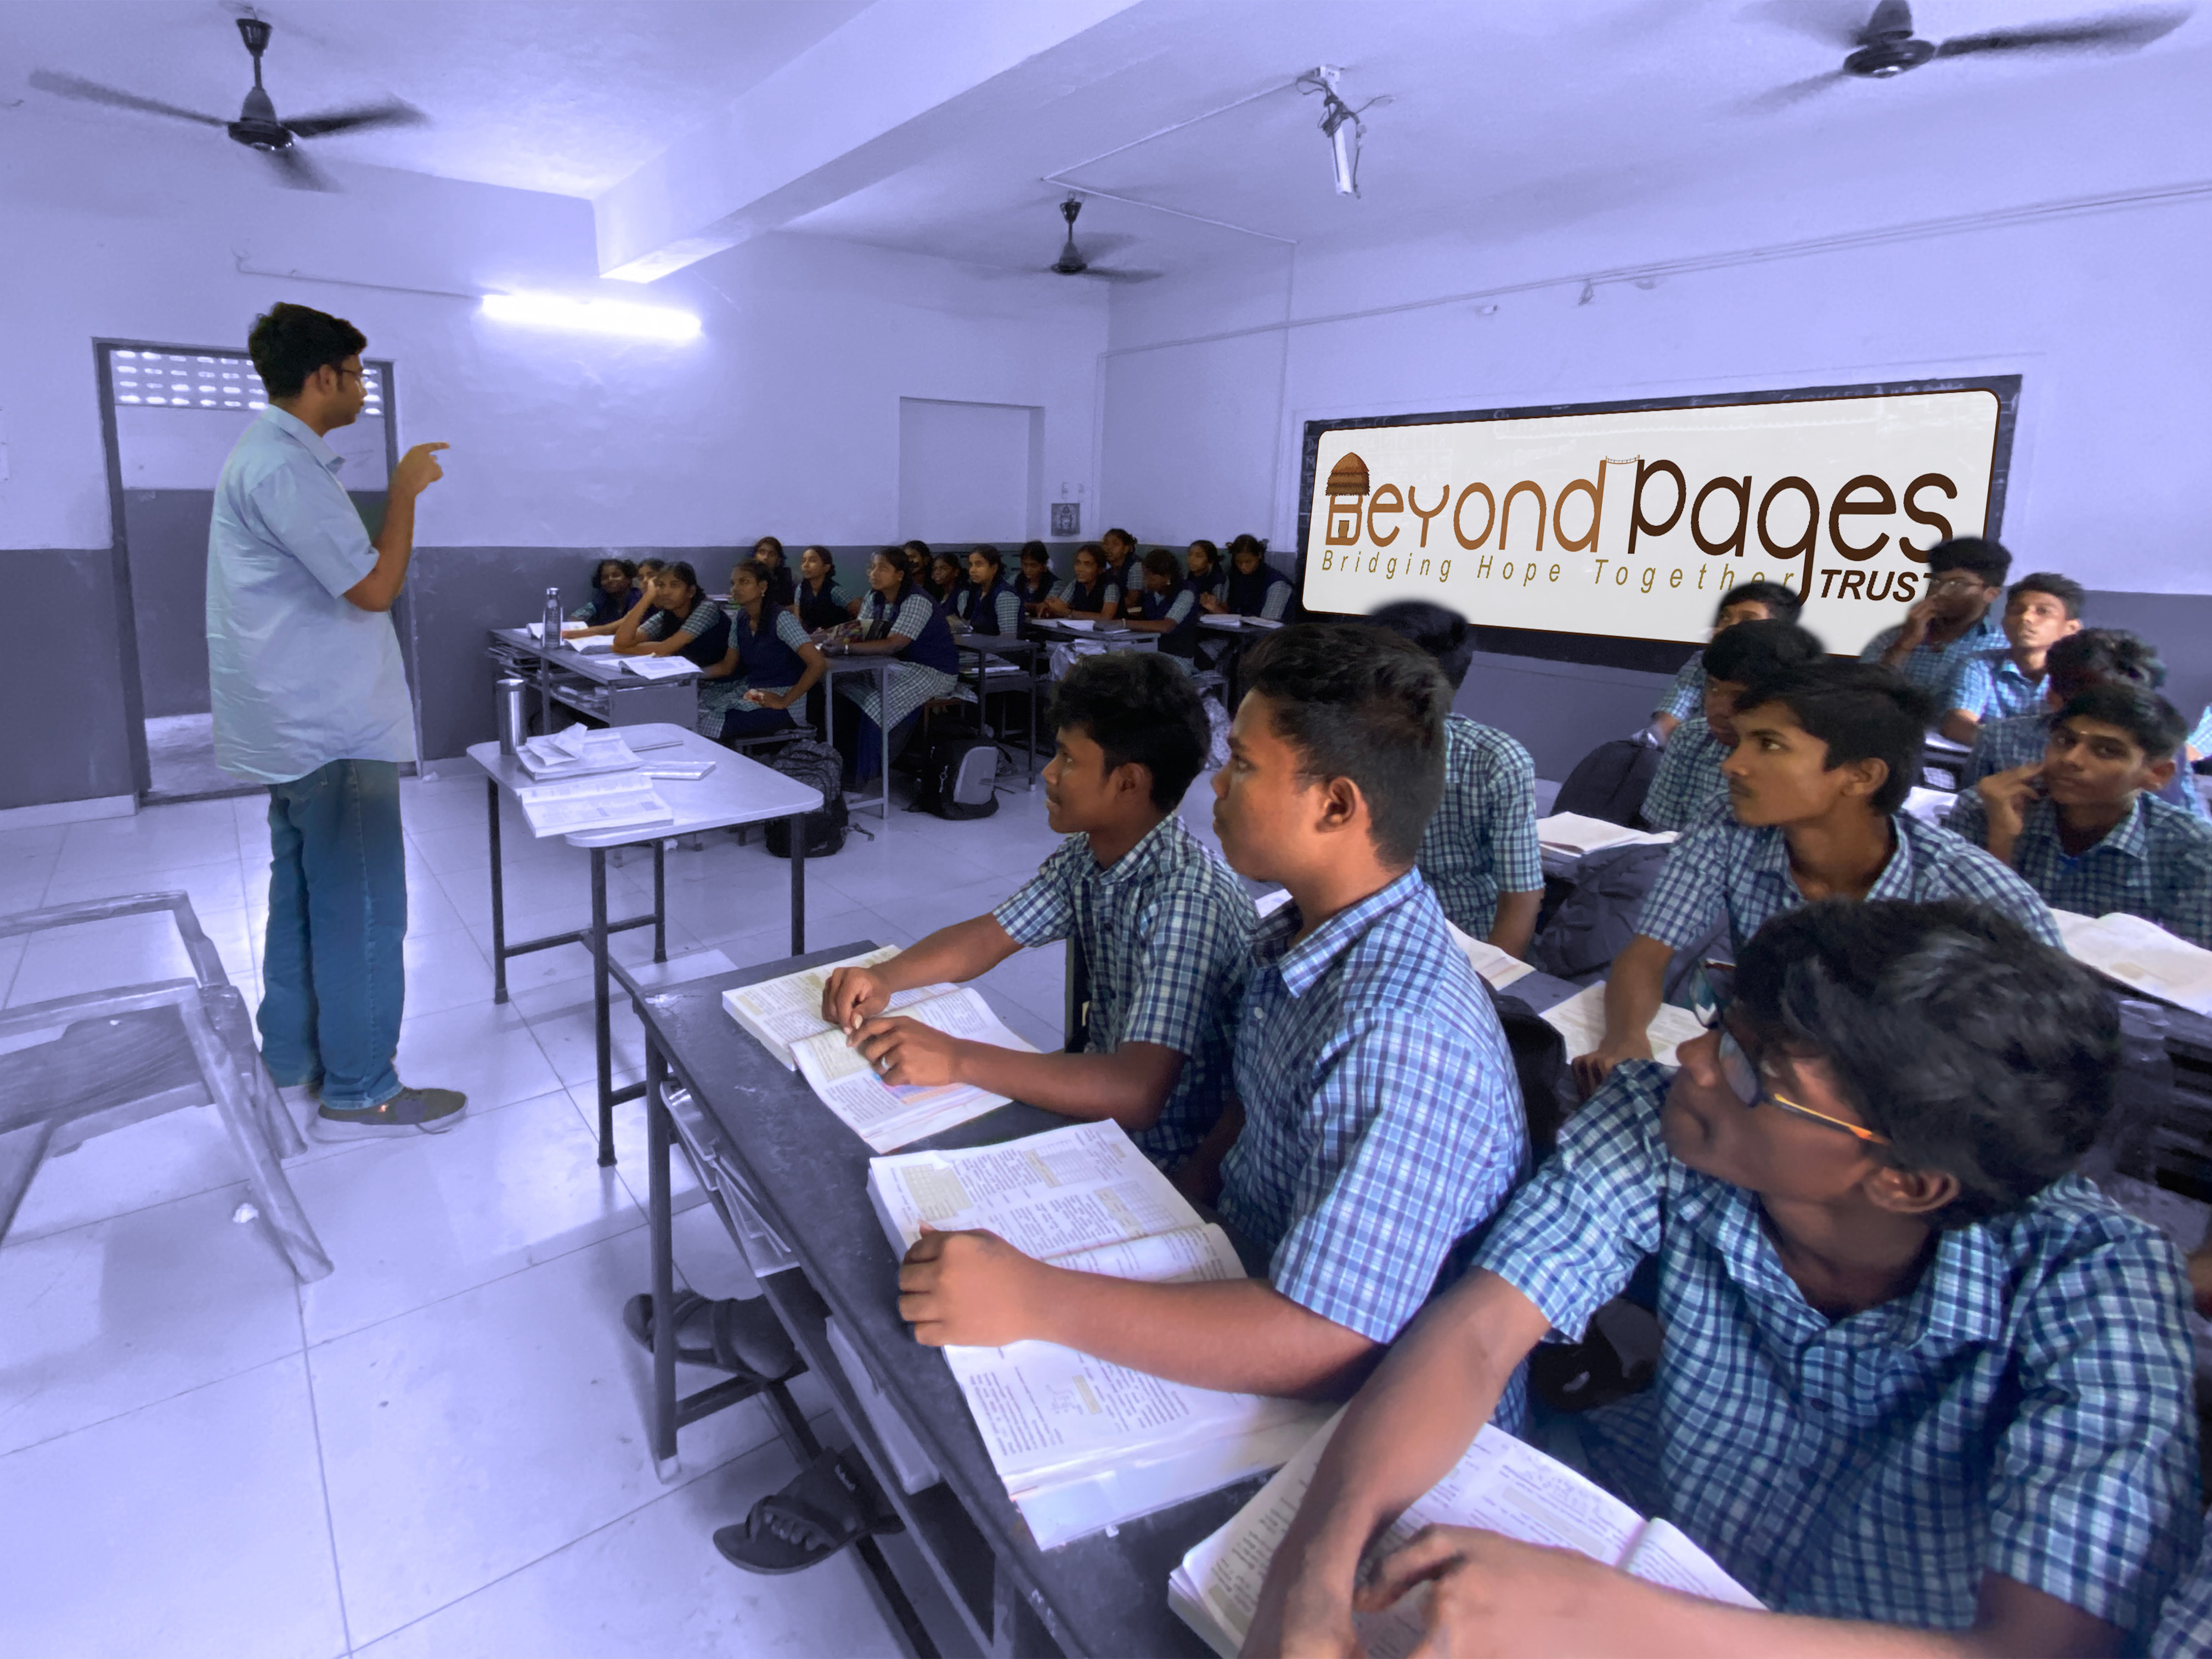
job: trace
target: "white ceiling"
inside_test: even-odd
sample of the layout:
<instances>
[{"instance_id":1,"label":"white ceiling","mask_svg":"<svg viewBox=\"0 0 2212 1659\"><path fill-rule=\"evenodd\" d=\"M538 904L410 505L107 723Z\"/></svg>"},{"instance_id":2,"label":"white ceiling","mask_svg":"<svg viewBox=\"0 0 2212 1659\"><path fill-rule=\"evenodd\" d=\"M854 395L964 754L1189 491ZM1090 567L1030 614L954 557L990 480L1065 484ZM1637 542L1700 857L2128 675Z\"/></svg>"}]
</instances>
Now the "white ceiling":
<instances>
[{"instance_id":1,"label":"white ceiling","mask_svg":"<svg viewBox=\"0 0 2212 1659\"><path fill-rule=\"evenodd\" d=\"M1047 91L997 103L914 146L913 160L788 225L793 229L1020 270L1049 263L1061 229L1045 174L1297 241L1387 240L1447 228L1478 241L1504 241L1655 202L1692 203L1740 216L1746 235L1826 228L1838 199L1870 223L2196 177L2212 168L2212 21L2199 17L2136 55L1941 61L1887 82L1851 82L1782 112L1745 113L1747 99L1834 67L1840 53L1800 27L1808 14L1861 8L1843 0L1147 0L1131 12L1053 51ZM281 113L400 95L432 115L434 125L317 141L318 155L581 197L605 190L866 8L865 0L277 0L267 73ZM62 105L22 83L40 65L226 115L248 82L248 62L221 0L0 1L0 104L21 97L10 118L154 123L157 118ZM1164 214L1097 200L1085 210L1082 241L1104 264L1172 271L1219 252L1226 234ZM1362 201L1333 195L1315 100L1280 88L1321 60L1342 64L1350 99L1391 98L1370 113ZM2087 0L1922 0L1918 32L1933 39L2085 9ZM1266 95L1087 166L1086 160L1255 93Z\"/></svg>"}]
</instances>

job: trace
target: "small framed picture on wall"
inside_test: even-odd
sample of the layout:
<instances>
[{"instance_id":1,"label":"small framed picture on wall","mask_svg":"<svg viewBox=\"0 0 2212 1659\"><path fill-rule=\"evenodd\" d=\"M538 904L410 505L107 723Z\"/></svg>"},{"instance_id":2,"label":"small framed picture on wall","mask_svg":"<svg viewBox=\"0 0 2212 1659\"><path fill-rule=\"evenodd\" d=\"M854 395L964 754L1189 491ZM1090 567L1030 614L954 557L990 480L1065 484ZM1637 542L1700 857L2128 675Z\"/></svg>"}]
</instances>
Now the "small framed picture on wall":
<instances>
[{"instance_id":1,"label":"small framed picture on wall","mask_svg":"<svg viewBox=\"0 0 2212 1659\"><path fill-rule=\"evenodd\" d=\"M1080 503L1072 502L1052 502L1050 513L1050 532L1054 538L1080 536Z\"/></svg>"}]
</instances>

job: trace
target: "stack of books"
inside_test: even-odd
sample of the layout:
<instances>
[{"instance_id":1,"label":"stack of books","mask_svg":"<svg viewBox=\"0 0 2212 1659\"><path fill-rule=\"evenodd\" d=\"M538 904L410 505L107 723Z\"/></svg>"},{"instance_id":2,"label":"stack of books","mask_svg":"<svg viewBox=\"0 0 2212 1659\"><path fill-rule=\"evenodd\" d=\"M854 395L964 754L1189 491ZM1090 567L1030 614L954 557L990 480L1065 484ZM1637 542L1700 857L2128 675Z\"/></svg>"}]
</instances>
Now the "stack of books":
<instances>
[{"instance_id":1,"label":"stack of books","mask_svg":"<svg viewBox=\"0 0 2212 1659\"><path fill-rule=\"evenodd\" d=\"M673 823L674 812L652 781L639 769L639 759L619 732L574 726L556 733L531 738L518 747L515 758L533 781L514 792L535 836L592 833Z\"/></svg>"}]
</instances>

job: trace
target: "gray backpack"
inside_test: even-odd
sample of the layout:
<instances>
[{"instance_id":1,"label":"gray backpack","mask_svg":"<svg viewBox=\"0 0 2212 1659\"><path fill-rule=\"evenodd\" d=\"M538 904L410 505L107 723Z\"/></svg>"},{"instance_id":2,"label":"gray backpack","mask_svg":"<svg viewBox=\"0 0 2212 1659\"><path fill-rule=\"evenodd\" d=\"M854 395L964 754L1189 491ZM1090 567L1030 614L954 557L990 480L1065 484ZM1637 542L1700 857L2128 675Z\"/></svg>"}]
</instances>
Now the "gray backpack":
<instances>
[{"instance_id":1,"label":"gray backpack","mask_svg":"<svg viewBox=\"0 0 2212 1659\"><path fill-rule=\"evenodd\" d=\"M1589 985L1605 976L1613 958L1635 934L1637 918L1673 847L1668 844L1638 844L1598 850L1582 858L1571 888L1531 945L1528 960L1540 970L1577 984ZM1722 917L1711 935L1675 953L1663 985L1670 997L1712 950L1725 939L1727 921Z\"/></svg>"}]
</instances>

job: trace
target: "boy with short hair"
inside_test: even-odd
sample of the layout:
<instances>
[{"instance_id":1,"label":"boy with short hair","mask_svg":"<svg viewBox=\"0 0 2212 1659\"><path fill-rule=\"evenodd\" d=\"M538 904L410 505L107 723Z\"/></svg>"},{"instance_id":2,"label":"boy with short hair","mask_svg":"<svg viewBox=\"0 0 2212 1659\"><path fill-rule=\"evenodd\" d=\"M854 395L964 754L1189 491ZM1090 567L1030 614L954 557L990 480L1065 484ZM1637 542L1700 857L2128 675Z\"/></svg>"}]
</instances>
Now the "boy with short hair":
<instances>
[{"instance_id":1,"label":"boy with short hair","mask_svg":"<svg viewBox=\"0 0 2212 1659\"><path fill-rule=\"evenodd\" d=\"M2059 640L2046 653L2042 704L2034 711L1983 724L1962 773L1960 787L1965 791L1989 775L2038 762L2045 750L2054 714L2077 693L2100 684L2118 684L2157 691L2165 684L2167 672L2154 647L2131 633L2122 629L2087 629ZM2203 820L2212 820L2188 765L2178 763L2174 777L2155 792L2156 797Z\"/></svg>"},{"instance_id":2,"label":"boy with short hair","mask_svg":"<svg viewBox=\"0 0 2212 1659\"><path fill-rule=\"evenodd\" d=\"M1711 638L1741 622L1773 620L1794 623L1799 620L1802 605L1797 594L1783 583L1756 581L1739 584L1723 593L1717 605ZM1702 712L1705 672L1702 652L1692 654L1675 675L1654 712L1646 733L1656 744L1664 745L1679 723Z\"/></svg>"},{"instance_id":3,"label":"boy with short hair","mask_svg":"<svg viewBox=\"0 0 2212 1659\"><path fill-rule=\"evenodd\" d=\"M2054 573L2033 573L2014 582L2008 591L2001 625L2006 646L1987 651L1965 665L1953 690L1953 706L1944 714L1941 732L1953 741L1972 744L1981 724L2035 711L2042 701L2048 651L2061 641L2079 632L2086 592L2079 583Z\"/></svg>"},{"instance_id":4,"label":"boy with short hair","mask_svg":"<svg viewBox=\"0 0 2212 1659\"><path fill-rule=\"evenodd\" d=\"M2117 1010L2091 975L1984 906L1824 902L1772 920L1750 945L1712 1031L1682 1046L1679 1072L1630 1061L1565 1127L1559 1150L1508 1205L1468 1273L1400 1342L1342 1419L1268 1572L1247 1652L1350 1652L1352 1613L1428 1582L1429 1653L1979 1656L2108 1655L2143 1643L2199 1535L2188 1292L2170 1244L2073 1170L2112 1105L2120 1054ZM1469 1528L1431 1528L1378 1565L1364 1594L1355 1588L1370 1540L1460 1457L1515 1367L1551 1330L1571 1337L1654 1256L1667 1337L1651 1390L1578 1419L1595 1473L1638 1508L1663 1514L1774 1611L1762 1613L1674 1593L1582 1557Z\"/></svg>"},{"instance_id":5,"label":"boy with short hair","mask_svg":"<svg viewBox=\"0 0 2212 1659\"><path fill-rule=\"evenodd\" d=\"M1926 589L1901 622L1879 632L1861 652L1859 660L1887 667L1929 696L1939 715L1958 707L1954 689L1968 665L1986 652L2003 650L2008 643L1989 610L2002 592L2013 556L2000 543L1978 537L1964 537L1937 544L1927 555Z\"/></svg>"},{"instance_id":6,"label":"boy with short hair","mask_svg":"<svg viewBox=\"0 0 2212 1659\"><path fill-rule=\"evenodd\" d=\"M1790 622L1747 621L1723 629L1701 655L1703 713L1680 723L1664 748L1641 811L1644 819L1653 830L1686 831L1727 817L1729 795L1720 766L1736 744L1734 708L1745 694L1786 669L1821 660L1823 648L1816 637Z\"/></svg>"},{"instance_id":7,"label":"boy with short hair","mask_svg":"<svg viewBox=\"0 0 2212 1659\"><path fill-rule=\"evenodd\" d=\"M1650 1057L1645 1030L1659 1007L1665 975L1675 951L1699 945L1723 918L1737 952L1771 916L1824 896L1925 900L1957 896L1995 905L2053 945L2059 939L2045 904L2017 873L1979 848L1900 811L1919 769L1930 700L1891 672L1868 664L1818 664L1785 672L1762 688L1763 702L1735 713L1738 744L1721 767L1730 793L1733 819L1694 831L1676 844L1642 907L1635 936L1614 959L1605 988L1606 1033L1599 1048L1574 1063L1586 1091L1622 1059Z\"/></svg>"},{"instance_id":8,"label":"boy with short hair","mask_svg":"<svg viewBox=\"0 0 2212 1659\"><path fill-rule=\"evenodd\" d=\"M2212 948L2212 828L2153 793L2172 775L2187 723L2161 696L2134 687L2111 684L2079 692L2067 702L2051 726L2046 750L2041 759L1982 778L1972 793L1963 794L1948 822L1955 831L2010 865L2054 908L2094 916L2118 911L2141 916L2200 946Z\"/></svg>"},{"instance_id":9,"label":"boy with short hair","mask_svg":"<svg viewBox=\"0 0 2212 1659\"><path fill-rule=\"evenodd\" d=\"M1049 823L1068 837L1027 885L993 912L944 927L875 968L839 968L826 982L823 1018L846 1029L887 1084L969 1084L1078 1119L1114 1118L1164 1170L1182 1162L1212 1128L1229 1089L1230 1016L1246 970L1255 908L1234 875L1183 826L1176 809L1203 765L1211 734L1198 695L1184 675L1153 653L1120 653L1079 659L1054 692L1056 753L1043 774ZM981 975L1018 951L1065 939L1091 969L1091 1008L1085 1052L1033 1054L959 1039L883 1009L895 991Z\"/></svg>"},{"instance_id":10,"label":"boy with short hair","mask_svg":"<svg viewBox=\"0 0 2212 1659\"><path fill-rule=\"evenodd\" d=\"M1203 1284L1145 1284L1062 1270L1028 1259L988 1233L927 1234L909 1251L901 1273L901 1313L923 1343L990 1345L1039 1337L1186 1384L1281 1395L1346 1395L1426 1299L1458 1240L1488 1220L1519 1171L1527 1147L1518 1085L1499 1022L1413 864L1422 830L1443 788L1447 687L1433 664L1411 643L1370 625L1285 627L1249 653L1228 765L1215 776L1216 822L1227 859L1246 877L1281 883L1292 898L1260 926L1236 1024L1236 1097L1188 1184L1219 1159L1221 1218L1269 1260L1268 1279ZM1500 1419L1515 1427L1519 1401L1508 1397Z\"/></svg>"},{"instance_id":11,"label":"boy with short hair","mask_svg":"<svg viewBox=\"0 0 2212 1659\"><path fill-rule=\"evenodd\" d=\"M1421 840L1416 864L1450 921L1463 932L1520 958L1527 955L1543 896L1541 860L1535 824L1534 761L1526 749L1505 732L1453 712L1446 715L1446 781L1443 798ZM1378 609L1370 620L1419 646L1436 662L1455 697L1463 685L1475 647L1473 630L1460 613L1424 602L1400 602Z\"/></svg>"}]
</instances>

